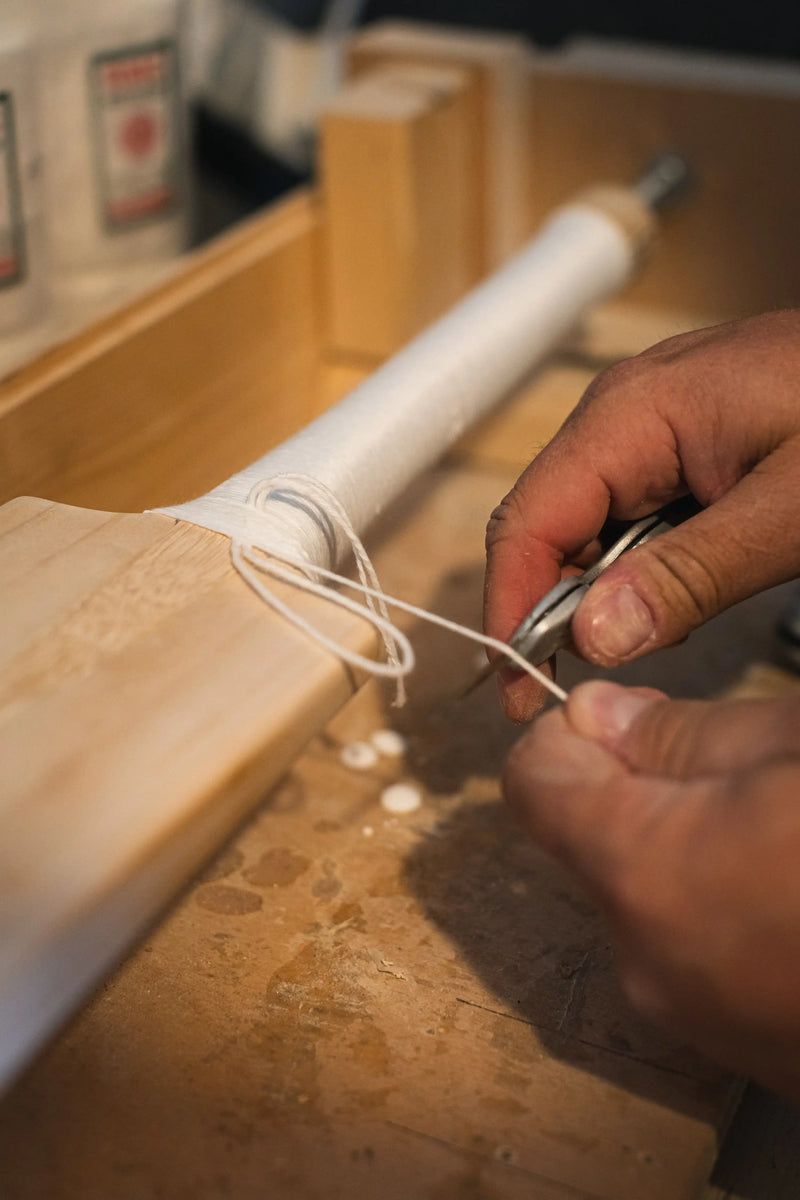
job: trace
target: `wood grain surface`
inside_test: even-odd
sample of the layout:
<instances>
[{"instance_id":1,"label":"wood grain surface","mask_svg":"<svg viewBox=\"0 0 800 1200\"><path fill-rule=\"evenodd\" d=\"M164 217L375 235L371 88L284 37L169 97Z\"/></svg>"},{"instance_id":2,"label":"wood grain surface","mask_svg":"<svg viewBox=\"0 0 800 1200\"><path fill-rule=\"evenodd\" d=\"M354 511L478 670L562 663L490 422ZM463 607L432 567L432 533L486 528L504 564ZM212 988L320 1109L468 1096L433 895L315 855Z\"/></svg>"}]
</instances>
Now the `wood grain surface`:
<instances>
[{"instance_id":1,"label":"wood grain surface","mask_svg":"<svg viewBox=\"0 0 800 1200\"><path fill-rule=\"evenodd\" d=\"M539 166L529 217L534 228L550 209L582 186L598 178L629 180L664 146L679 150L697 172L695 193L665 217L662 237L646 269L627 293L632 303L715 314L726 319L799 303L800 273L795 256L786 253L786 237L800 202L800 180L789 168L800 133L800 70L772 71L768 62L736 86L714 79L713 63L685 57L678 78L660 66L658 51L644 57L649 68L635 73L636 47L627 50L628 73L601 68L602 56L539 55L532 64L528 150ZM675 68L676 53L662 55ZM774 74L783 86L770 84Z\"/></svg>"},{"instance_id":2,"label":"wood grain surface","mask_svg":"<svg viewBox=\"0 0 800 1200\"><path fill-rule=\"evenodd\" d=\"M161 516L103 513L23 498L0 508L0 606L2 610L0 723L0 1078L14 1071L53 1024L64 1016L243 815L357 685L351 671L265 608L231 568L228 539ZM363 650L373 644L361 620L306 597L299 607L331 634Z\"/></svg>"},{"instance_id":3,"label":"wood grain surface","mask_svg":"<svg viewBox=\"0 0 800 1200\"><path fill-rule=\"evenodd\" d=\"M174 1197L383 1197L679 1200L693 1196L707 1175L737 1087L719 1069L640 1024L620 997L605 925L575 883L523 840L500 803L497 773L515 732L500 716L490 688L462 702L453 697L475 666L475 648L431 629L412 629L420 660L408 709L394 712L375 684L363 690L295 763L246 829L190 888L173 912L7 1096L0 1109L4 1198ZM453 466L422 482L379 531L379 564L385 587L473 625L479 620L484 517L514 477L510 470ZM341 764L341 746L389 724L409 739L405 760L385 758L361 774ZM419 787L424 803L415 815L392 817L378 803L383 786L400 779ZM224 653L209 640L214 621L170 652L191 655L193 677ZM238 683L253 702L259 663L232 656L226 698ZM210 714L186 746L207 763L206 741L217 735ZM166 802L180 764L162 762L157 783ZM220 637L236 636L216 607ZM167 624L158 640L161 651L178 630ZM103 857L102 829L97 829L93 854Z\"/></svg>"},{"instance_id":4,"label":"wood grain surface","mask_svg":"<svg viewBox=\"0 0 800 1200\"><path fill-rule=\"evenodd\" d=\"M789 168L800 131L800 70L794 65L696 55L670 49L590 41L555 51L538 51L510 37L446 30L428 24L388 20L364 31L351 50L352 69L358 73L380 62L445 62L476 73L483 89L483 131L489 244L503 244L506 254L527 239L555 207L599 180L630 182L665 147L683 153L697 173L695 193L665 219L663 234L646 270L627 295L643 309L692 313L695 325L799 303L800 280L796 256L785 251L800 200L798 174ZM602 315L593 342L603 337Z\"/></svg>"},{"instance_id":5,"label":"wood grain surface","mask_svg":"<svg viewBox=\"0 0 800 1200\"><path fill-rule=\"evenodd\" d=\"M467 72L451 67L391 64L364 74L345 87L327 107L322 117L321 170L324 181L326 345L335 352L376 359L390 355L457 302L481 278L483 249L477 181L481 164L480 146L475 134L479 98L476 85Z\"/></svg>"},{"instance_id":6,"label":"wood grain surface","mask_svg":"<svg viewBox=\"0 0 800 1200\"><path fill-rule=\"evenodd\" d=\"M530 231L530 192L536 173L536 162L529 152L529 102L530 48L525 39L516 35L450 28L404 21L386 21L370 25L355 37L349 49L349 71L355 77L390 64L459 68L469 77L476 101L471 132L479 154L472 186L478 191L481 265L483 271L495 269L520 247Z\"/></svg>"}]
</instances>

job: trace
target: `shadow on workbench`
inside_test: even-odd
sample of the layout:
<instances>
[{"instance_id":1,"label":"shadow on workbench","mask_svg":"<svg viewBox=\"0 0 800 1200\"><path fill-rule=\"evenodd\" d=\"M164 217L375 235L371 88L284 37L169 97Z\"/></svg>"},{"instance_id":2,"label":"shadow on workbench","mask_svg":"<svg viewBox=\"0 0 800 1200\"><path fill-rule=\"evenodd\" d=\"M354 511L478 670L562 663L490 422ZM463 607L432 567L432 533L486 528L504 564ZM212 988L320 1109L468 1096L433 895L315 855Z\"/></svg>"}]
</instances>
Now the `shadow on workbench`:
<instances>
[{"instance_id":1,"label":"shadow on workbench","mask_svg":"<svg viewBox=\"0 0 800 1200\"><path fill-rule=\"evenodd\" d=\"M415 675L411 703L398 722L411 736L409 768L430 795L461 796L468 802L444 811L434 833L414 847L405 864L405 880L427 913L464 955L485 991L461 1000L529 1025L550 1054L662 1104L701 1116L710 1096L725 1080L719 1067L639 1020L628 1006L619 988L612 950L603 920L571 877L528 843L499 802L498 779L505 756L519 732L500 716L491 685L459 701L452 697L474 666L474 656L427 626L415 626L412 635L421 666ZM785 602L785 592L778 588L724 614L685 644L608 675L623 681L656 685L676 696L710 695L730 686L750 662L767 657L776 618ZM451 571L431 604L432 609L464 624L476 625L481 569ZM571 658L560 668L568 686L597 671Z\"/></svg>"},{"instance_id":2,"label":"shadow on workbench","mask_svg":"<svg viewBox=\"0 0 800 1200\"><path fill-rule=\"evenodd\" d=\"M613 955L604 921L573 878L528 842L500 801L498 780L506 754L520 733L500 713L491 684L462 699L453 698L476 665L474 651L426 626L415 626L411 633L420 665L414 676L409 707L391 718L410 736L407 768L434 801L440 797L441 814L432 833L422 837L409 853L404 866L404 880L430 920L443 930L469 965L474 984L458 999L531 1026L532 1035L550 1054L664 1105L701 1117L725 1079L722 1070L640 1022L627 1006L617 981ZM473 628L480 617L474 610L481 593L479 568L449 572L431 604L432 609Z\"/></svg>"},{"instance_id":3,"label":"shadow on workbench","mask_svg":"<svg viewBox=\"0 0 800 1200\"><path fill-rule=\"evenodd\" d=\"M698 1200L796 1200L800 1193L800 1107L769 1093L755 1085L749 1085L727 1135L710 1181Z\"/></svg>"},{"instance_id":4,"label":"shadow on workbench","mask_svg":"<svg viewBox=\"0 0 800 1200\"><path fill-rule=\"evenodd\" d=\"M420 842L406 861L405 879L429 916L457 945L488 993L461 999L532 1026L536 1037L552 1055L586 1071L609 1078L625 1089L699 1115L712 1088L720 1083L722 1071L638 1021L627 1006L618 986L612 951L602 918L569 876L527 843L497 801L461 807L440 823L435 835Z\"/></svg>"}]
</instances>

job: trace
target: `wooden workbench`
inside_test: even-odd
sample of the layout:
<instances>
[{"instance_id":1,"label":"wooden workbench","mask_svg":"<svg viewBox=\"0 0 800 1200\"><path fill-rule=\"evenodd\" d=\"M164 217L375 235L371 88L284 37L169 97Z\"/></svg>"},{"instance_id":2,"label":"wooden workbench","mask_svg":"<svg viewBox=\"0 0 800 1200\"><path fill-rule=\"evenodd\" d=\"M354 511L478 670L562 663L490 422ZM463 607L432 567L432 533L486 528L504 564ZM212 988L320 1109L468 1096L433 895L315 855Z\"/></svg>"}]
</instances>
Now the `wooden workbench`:
<instances>
[{"instance_id":1,"label":"wooden workbench","mask_svg":"<svg viewBox=\"0 0 800 1200\"><path fill-rule=\"evenodd\" d=\"M318 724L356 685L328 664L280 762L310 742L266 797L257 782L272 775L247 698L248 744L218 738L231 755L204 788L184 739L177 771L199 799L160 824L150 788L139 824L142 863L115 843L106 875L85 863L86 879L115 875L147 915L257 796L257 812L0 1102L0 1200L140 1200L427 1198L431 1200L689 1200L703 1187L740 1086L697 1054L640 1025L619 994L606 927L572 880L524 841L500 803L498 771L515 732L502 720L489 688L461 702L453 697L475 668L475 650L429 629L412 629L420 660L408 709L395 712L375 684L361 690L322 733ZM518 245L547 205L603 172L624 178L673 131L710 156L712 185L673 230L633 308L598 312L562 355L389 513L372 540L386 589L469 624L478 624L486 516L605 362L712 316L731 316L771 294L784 303L797 279L764 197L792 208L797 183L772 187L784 149L796 145L800 107L783 75L752 102L759 121L742 126L748 86L723 82L722 94L632 78L612 83L606 66L535 60L513 39L459 38L401 28L367 33L352 54L356 81L323 122L324 193L302 193L203 253L168 285L0 386L0 447L6 499L26 491L62 503L134 511L184 500L235 471L332 402ZM100 713L106 664L128 707L110 699L108 727L124 749L124 713L144 719L135 638L146 640L149 664L162 662L178 697L203 673L203 655L226 654L226 624L236 612L237 655L227 679L259 674L260 612L252 595L242 600L216 534L192 533L193 561L172 562L163 517L107 519L58 509L47 530L72 522L84 565L47 636L21 654L26 697L72 670ZM770 595L725 616L701 642L703 692L718 690L763 653L780 598ZM408 756L360 773L341 764L341 746L388 724L408 736ZM626 677L698 694L697 639L690 647L636 665ZM386 814L379 793L394 779L421 787L423 807L406 817ZM744 237L759 270L721 277L714 269ZM198 640L190 606L197 563L211 598ZM736 207L743 147L764 184ZM54 572L67 548L40 543L34 567ZM94 582L86 568L107 525L112 545ZM176 850L149 899L147 859ZM119 633L120 598L150 606ZM604 124L620 107L638 117L618 138ZM544 114L556 110L567 124L558 139L541 128ZM167 602L150 566L171 562ZM576 179L570 120L586 142ZM101 927L105 900L87 893L84 903ZM48 863L35 863L48 904Z\"/></svg>"},{"instance_id":2,"label":"wooden workbench","mask_svg":"<svg viewBox=\"0 0 800 1200\"><path fill-rule=\"evenodd\" d=\"M453 697L474 668L475 648L433 630L413 630L420 661L408 709L394 712L374 684L363 690L309 747L244 830L194 883L172 913L0 1106L0 1156L5 1200L59 1195L64 1200L141 1197L260 1198L528 1197L675 1200L693 1195L709 1170L737 1088L721 1070L637 1022L619 995L606 928L573 880L526 842L500 803L497 773L516 731L501 718L491 688L460 702ZM386 587L470 624L478 621L482 578L482 529L488 512L512 480L512 471L460 463L424 481L383 532L378 563ZM340 763L340 746L388 724L408 735L408 757L360 774ZM390 817L378 804L382 787L400 778L421 787L424 804L414 815Z\"/></svg>"},{"instance_id":3,"label":"wooden workbench","mask_svg":"<svg viewBox=\"0 0 800 1200\"><path fill-rule=\"evenodd\" d=\"M605 924L572 879L525 841L500 802L498 776L504 755L517 733L501 716L490 687L461 701L455 695L475 668L475 647L418 624L410 629L420 657L408 708L398 712L375 684L364 687L294 765L246 827L192 885L166 919L0 1104L2 1200L165 1197L222 1198L453 1197L667 1200L696 1196L712 1164L740 1086L716 1066L639 1023L619 993ZM375 534L378 568L386 588L474 626L479 620L485 517L516 476L515 455L527 455L573 403L590 373L564 362L554 366L459 447L446 466L421 482ZM679 694L721 687L764 651L781 598L770 595L726 616L705 650L706 674L698 687L696 644L629 669ZM362 773L342 765L341 747L388 725L407 735L408 755ZM379 805L381 789L399 779L421 787L424 806L411 816L390 816Z\"/></svg>"}]
</instances>

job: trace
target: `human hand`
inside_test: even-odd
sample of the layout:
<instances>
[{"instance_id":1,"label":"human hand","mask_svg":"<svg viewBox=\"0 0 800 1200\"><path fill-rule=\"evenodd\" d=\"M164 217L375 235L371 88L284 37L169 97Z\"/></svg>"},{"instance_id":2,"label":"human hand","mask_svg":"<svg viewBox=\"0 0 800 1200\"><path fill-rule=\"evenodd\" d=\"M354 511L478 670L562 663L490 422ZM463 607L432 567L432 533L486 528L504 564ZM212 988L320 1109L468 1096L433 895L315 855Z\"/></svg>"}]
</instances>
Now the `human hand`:
<instances>
[{"instance_id":1,"label":"human hand","mask_svg":"<svg viewBox=\"0 0 800 1200\"><path fill-rule=\"evenodd\" d=\"M507 797L533 838L575 870L604 908L616 942L623 985L633 1005L651 1019L667 1024L723 1064L798 1099L800 1094L800 699L712 703L667 701L660 693L593 681L574 688L566 705L542 716L520 740L509 758L504 781Z\"/></svg>"},{"instance_id":2,"label":"human hand","mask_svg":"<svg viewBox=\"0 0 800 1200\"><path fill-rule=\"evenodd\" d=\"M672 338L598 375L556 437L536 458L492 516L488 526L485 625L489 635L507 640L530 609L561 578L597 556L597 535L608 517L636 520L689 490L707 508L684 525L623 556L598 579L578 609L571 628L576 650L590 661L610 667L682 639L693 629L732 603L800 573L800 312L778 312ZM515 720L528 720L542 704L542 692L530 678L504 670L500 677L505 711Z\"/></svg>"}]
</instances>

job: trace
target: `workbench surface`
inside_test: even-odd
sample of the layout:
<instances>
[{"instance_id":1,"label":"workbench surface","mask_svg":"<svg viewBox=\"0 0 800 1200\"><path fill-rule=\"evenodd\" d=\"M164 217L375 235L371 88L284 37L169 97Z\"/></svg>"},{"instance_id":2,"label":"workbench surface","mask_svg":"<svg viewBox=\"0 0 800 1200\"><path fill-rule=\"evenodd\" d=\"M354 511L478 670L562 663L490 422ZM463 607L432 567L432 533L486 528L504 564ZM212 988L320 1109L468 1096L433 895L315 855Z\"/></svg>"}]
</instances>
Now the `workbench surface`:
<instances>
[{"instance_id":1,"label":"workbench surface","mask_svg":"<svg viewBox=\"0 0 800 1200\"><path fill-rule=\"evenodd\" d=\"M255 598L228 573L225 548L201 531L161 534L156 517L113 520L63 504L137 512L199 494L299 428L424 327L525 240L550 208L593 180L629 178L660 144L679 146L708 182L670 224L645 276L618 311L595 312L564 355L405 497L372 540L387 590L478 627L483 569L483 530L489 512L577 400L596 369L668 335L793 299L798 276L785 239L797 206L796 178L785 167L798 140L798 80L763 70L732 88L702 64L679 76L600 71L577 53L539 55L517 41L400 26L367 31L351 49L349 94L322 121L322 188L300 193L200 254L166 286L4 382L0 396L4 499L28 494L59 502L51 520L32 502L51 538L70 527L70 543L33 546L30 571L46 568L43 610L16 596L16 621L42 636L22 654L26 688L85 667L88 709L59 690L52 740L68 725L66 767L50 770L29 811L48 837L27 839L32 914L41 896L52 940L72 948L59 967L80 982L117 952L137 913L150 913L209 845L302 744L286 688L301 679L308 740L356 681L323 658L312 713L310 674L295 665L307 647L264 628ZM716 1066L637 1021L620 994L605 924L575 882L527 842L502 805L498 774L516 732L502 719L490 685L463 701L454 697L476 670L476 647L414 624L419 663L407 708L397 712L374 683L362 689L300 757L247 824L0 1102L0 1200L580 1200L795 1200L792 1170L748 1171L744 1157L728 1153L709 1191L702 1191L741 1087ZM708 695L736 681L746 663L763 659L782 598L775 592L726 613L684 646L635 663L618 677L684 695ZM407 736L407 755L359 772L341 763L342 746L388 726ZM125 808L103 809L104 781L109 749L136 760ZM380 807L380 791L391 781L413 782L424 801L416 812L393 816ZM791 1142L799 1123L749 1096L750 1131L760 1111ZM110 839L104 817L128 816L142 840ZM70 912L54 885L64 873L85 886ZM64 1011L70 997L55 984L34 994L44 1007ZM166 723L172 721L157 770L142 751ZM138 901L112 931L108 895L128 901ZM7 835L9 895L24 854ZM190 610L199 569L215 603ZM560 679L570 687L586 669L566 658ZM402 74L406 119L388 108ZM25 755L26 741L13 734L5 768ZM70 754L84 730L94 755ZM93 584L82 553L101 570Z\"/></svg>"},{"instance_id":2,"label":"workbench surface","mask_svg":"<svg viewBox=\"0 0 800 1200\"><path fill-rule=\"evenodd\" d=\"M572 879L526 842L500 801L498 771L516 732L501 718L490 686L461 701L453 697L475 668L476 647L428 627L412 629L420 661L406 710L393 710L375 684L364 688L297 762L247 827L188 890L171 913L4 1099L0 1111L3 1200L57 1196L64 1200L153 1197L430 1198L674 1200L695 1195L709 1171L738 1086L716 1066L639 1023L620 996L606 926ZM420 484L379 532L378 566L386 588L471 625L479 623L483 525L515 472L464 463L443 468ZM342 764L341 746L388 725L408 736L408 754L361 773ZM412 781L423 791L423 806L413 814L393 817L379 806L380 791L394 780Z\"/></svg>"}]
</instances>

